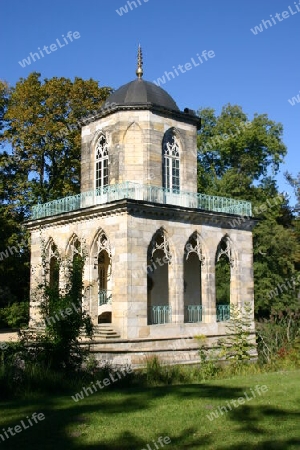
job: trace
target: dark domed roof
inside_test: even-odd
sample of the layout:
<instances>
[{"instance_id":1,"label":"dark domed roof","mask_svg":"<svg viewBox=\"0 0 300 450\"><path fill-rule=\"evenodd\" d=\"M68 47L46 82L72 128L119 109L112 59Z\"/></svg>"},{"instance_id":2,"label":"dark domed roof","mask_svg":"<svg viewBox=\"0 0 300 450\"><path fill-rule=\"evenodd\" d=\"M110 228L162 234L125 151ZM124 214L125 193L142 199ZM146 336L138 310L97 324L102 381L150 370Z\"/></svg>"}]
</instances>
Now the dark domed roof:
<instances>
[{"instance_id":1,"label":"dark domed roof","mask_svg":"<svg viewBox=\"0 0 300 450\"><path fill-rule=\"evenodd\" d=\"M151 82L145 81L141 78L137 78L137 79L122 86L110 95L107 100L108 104L114 103L121 106L131 106L139 104L151 104L166 108L170 110L179 111L179 109L175 102L169 94L164 90L158 86Z\"/></svg>"}]
</instances>

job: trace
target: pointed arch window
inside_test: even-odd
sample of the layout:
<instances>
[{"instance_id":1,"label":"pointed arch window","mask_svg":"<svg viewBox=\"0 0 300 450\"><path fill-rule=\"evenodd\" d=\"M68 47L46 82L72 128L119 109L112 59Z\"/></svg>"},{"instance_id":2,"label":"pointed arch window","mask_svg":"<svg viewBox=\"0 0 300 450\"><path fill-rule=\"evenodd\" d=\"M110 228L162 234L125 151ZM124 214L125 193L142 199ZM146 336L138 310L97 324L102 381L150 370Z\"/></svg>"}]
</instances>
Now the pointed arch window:
<instances>
[{"instance_id":1,"label":"pointed arch window","mask_svg":"<svg viewBox=\"0 0 300 450\"><path fill-rule=\"evenodd\" d=\"M202 267L205 263L205 259L202 247L201 238L198 232L196 230L190 237L185 247L184 258L184 321L190 323L201 322L203 314L202 299Z\"/></svg>"},{"instance_id":2,"label":"pointed arch window","mask_svg":"<svg viewBox=\"0 0 300 450\"><path fill-rule=\"evenodd\" d=\"M50 316L53 312L53 300L57 300L59 293L59 285L60 279L59 281L60 263L59 256L57 247L54 242L50 240L49 249L48 247L49 257L49 295L48 312Z\"/></svg>"},{"instance_id":3,"label":"pointed arch window","mask_svg":"<svg viewBox=\"0 0 300 450\"><path fill-rule=\"evenodd\" d=\"M75 238L72 245L73 254L71 274L71 287L72 297L78 307L82 308L83 290L83 278L84 262L82 244L79 239Z\"/></svg>"},{"instance_id":4,"label":"pointed arch window","mask_svg":"<svg viewBox=\"0 0 300 450\"><path fill-rule=\"evenodd\" d=\"M230 239L228 235L225 235L221 240L217 248L215 264L215 273L216 295L217 322L226 321L230 319L231 287L232 289L231 276L233 267L235 263L232 252Z\"/></svg>"},{"instance_id":5,"label":"pointed arch window","mask_svg":"<svg viewBox=\"0 0 300 450\"><path fill-rule=\"evenodd\" d=\"M108 145L107 140L104 134L101 134L97 142L95 155L96 157L96 174L95 178L96 182L95 184L96 189L100 189L108 185Z\"/></svg>"},{"instance_id":6,"label":"pointed arch window","mask_svg":"<svg viewBox=\"0 0 300 450\"><path fill-rule=\"evenodd\" d=\"M170 192L179 193L180 189L180 149L179 142L174 132L167 132L164 139L163 144L163 187L165 188Z\"/></svg>"},{"instance_id":7,"label":"pointed arch window","mask_svg":"<svg viewBox=\"0 0 300 450\"><path fill-rule=\"evenodd\" d=\"M178 193L180 190L180 149L179 142L174 132L167 132L164 139L163 144L163 187L167 189L169 192L173 192Z\"/></svg>"},{"instance_id":8,"label":"pointed arch window","mask_svg":"<svg viewBox=\"0 0 300 450\"><path fill-rule=\"evenodd\" d=\"M172 310L169 301L169 266L172 257L170 252L169 243L164 229L160 228L153 236L148 248L147 261L147 295L148 317L148 324L150 325L163 324L172 322Z\"/></svg>"}]
</instances>

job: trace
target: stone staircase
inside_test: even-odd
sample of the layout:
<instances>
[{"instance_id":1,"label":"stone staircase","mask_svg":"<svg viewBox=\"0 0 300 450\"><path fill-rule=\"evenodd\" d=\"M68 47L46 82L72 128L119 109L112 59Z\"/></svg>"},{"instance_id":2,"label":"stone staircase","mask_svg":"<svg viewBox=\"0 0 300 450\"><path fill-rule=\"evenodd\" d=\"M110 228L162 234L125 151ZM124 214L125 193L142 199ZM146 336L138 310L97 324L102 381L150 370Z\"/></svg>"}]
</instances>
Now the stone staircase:
<instances>
[{"instance_id":1,"label":"stone staircase","mask_svg":"<svg viewBox=\"0 0 300 450\"><path fill-rule=\"evenodd\" d=\"M94 325L93 341L102 340L116 339L120 339L121 336L114 330L110 323L106 323L102 324ZM22 333L28 341L34 342L38 340L40 336L44 333L44 327L32 327L23 331ZM80 341L84 342L88 339L82 329Z\"/></svg>"},{"instance_id":2,"label":"stone staircase","mask_svg":"<svg viewBox=\"0 0 300 450\"><path fill-rule=\"evenodd\" d=\"M115 339L120 339L120 335L115 331L111 325L112 324L99 324L94 326L94 333L93 340L100 340L106 339L104 340Z\"/></svg>"}]
</instances>

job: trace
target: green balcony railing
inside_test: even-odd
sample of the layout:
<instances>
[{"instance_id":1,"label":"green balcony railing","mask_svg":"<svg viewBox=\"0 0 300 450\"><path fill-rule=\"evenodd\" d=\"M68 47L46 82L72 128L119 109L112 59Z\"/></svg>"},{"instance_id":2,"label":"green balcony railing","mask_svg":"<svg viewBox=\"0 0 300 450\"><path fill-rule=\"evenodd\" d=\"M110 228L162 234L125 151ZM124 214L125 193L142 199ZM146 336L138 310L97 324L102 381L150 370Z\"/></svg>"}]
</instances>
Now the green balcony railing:
<instances>
[{"instance_id":1,"label":"green balcony railing","mask_svg":"<svg viewBox=\"0 0 300 450\"><path fill-rule=\"evenodd\" d=\"M96 205L103 204L122 199L130 199L146 201L162 204L166 204L199 209L210 211L227 213L245 216L252 216L251 202L228 198L203 194L186 192L172 192L165 188L148 185L143 185L127 181L120 184L110 185L100 189L66 197L46 203L36 205L32 207L32 219L38 219L43 217L47 217Z\"/></svg>"},{"instance_id":2,"label":"green balcony railing","mask_svg":"<svg viewBox=\"0 0 300 450\"><path fill-rule=\"evenodd\" d=\"M217 322L222 322L230 320L230 305L217 305Z\"/></svg>"},{"instance_id":3,"label":"green balcony railing","mask_svg":"<svg viewBox=\"0 0 300 450\"><path fill-rule=\"evenodd\" d=\"M171 306L153 306L149 308L150 318L150 324L160 324L171 323L172 321L172 311Z\"/></svg>"},{"instance_id":4,"label":"green balcony railing","mask_svg":"<svg viewBox=\"0 0 300 450\"><path fill-rule=\"evenodd\" d=\"M193 323L202 322L203 308L201 305L188 305L187 308L187 322L189 323Z\"/></svg>"},{"instance_id":5,"label":"green balcony railing","mask_svg":"<svg viewBox=\"0 0 300 450\"><path fill-rule=\"evenodd\" d=\"M111 304L112 300L112 293L109 291L103 289L98 292L99 303L99 307L100 306L104 304Z\"/></svg>"}]
</instances>

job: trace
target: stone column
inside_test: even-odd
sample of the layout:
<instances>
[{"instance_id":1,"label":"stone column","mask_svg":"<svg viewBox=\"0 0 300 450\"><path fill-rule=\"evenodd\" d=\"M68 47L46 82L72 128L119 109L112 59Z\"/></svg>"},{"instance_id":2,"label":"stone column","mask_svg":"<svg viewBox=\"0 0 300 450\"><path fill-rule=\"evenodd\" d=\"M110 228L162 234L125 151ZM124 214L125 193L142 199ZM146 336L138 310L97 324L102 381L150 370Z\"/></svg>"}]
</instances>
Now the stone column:
<instances>
[{"instance_id":1,"label":"stone column","mask_svg":"<svg viewBox=\"0 0 300 450\"><path fill-rule=\"evenodd\" d=\"M206 262L205 260L202 266L202 295L203 317L203 323L216 323L216 299L215 276L215 259L211 256Z\"/></svg>"}]
</instances>

